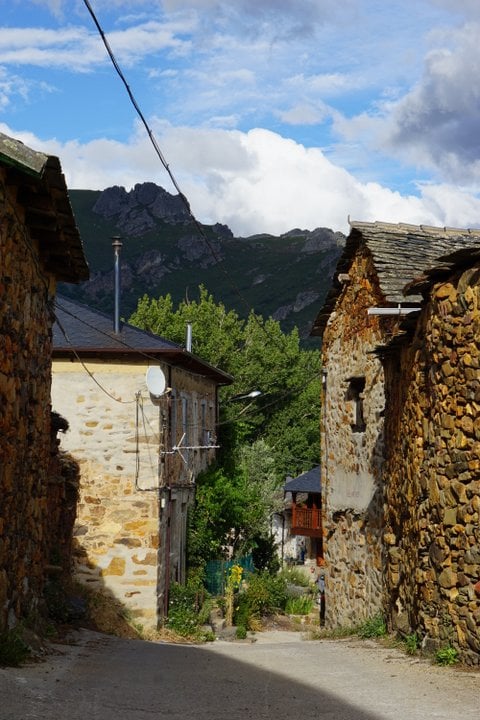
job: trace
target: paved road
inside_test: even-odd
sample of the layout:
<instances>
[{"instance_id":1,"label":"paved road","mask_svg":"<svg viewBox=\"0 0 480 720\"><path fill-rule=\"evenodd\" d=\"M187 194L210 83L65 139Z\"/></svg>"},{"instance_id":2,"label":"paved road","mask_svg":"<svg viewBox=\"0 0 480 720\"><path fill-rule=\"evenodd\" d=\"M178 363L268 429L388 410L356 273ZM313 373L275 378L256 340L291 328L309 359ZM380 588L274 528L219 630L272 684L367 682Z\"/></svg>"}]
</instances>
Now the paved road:
<instances>
[{"instance_id":1,"label":"paved road","mask_svg":"<svg viewBox=\"0 0 480 720\"><path fill-rule=\"evenodd\" d=\"M438 668L369 642L352 639L340 641L302 641L299 634L279 632L259 634L255 644L218 642L204 646L171 645L119 639L82 630L75 647L57 646L58 655L49 655L46 661L18 669L0 669L0 720L245 720L251 718L258 720L405 720L479 720L480 673Z\"/></svg>"}]
</instances>

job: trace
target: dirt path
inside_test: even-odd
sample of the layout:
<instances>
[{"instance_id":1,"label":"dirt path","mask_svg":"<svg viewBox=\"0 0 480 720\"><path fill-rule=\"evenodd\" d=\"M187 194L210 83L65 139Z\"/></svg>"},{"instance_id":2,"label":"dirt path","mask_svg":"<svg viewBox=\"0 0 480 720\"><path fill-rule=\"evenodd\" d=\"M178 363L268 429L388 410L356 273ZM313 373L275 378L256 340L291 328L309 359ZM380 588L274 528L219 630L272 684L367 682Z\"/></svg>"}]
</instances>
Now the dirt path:
<instances>
[{"instance_id":1,"label":"dirt path","mask_svg":"<svg viewBox=\"0 0 480 720\"><path fill-rule=\"evenodd\" d=\"M340 641L304 641L299 634L280 631L258 634L256 642L218 642L204 646L173 645L120 639L82 630L76 646L56 648L61 654L49 656L45 662L18 669L0 669L0 720L86 720L143 720L155 718L174 720L243 720L247 718L277 720L414 720L479 720L480 673L437 667L367 641L352 639Z\"/></svg>"}]
</instances>

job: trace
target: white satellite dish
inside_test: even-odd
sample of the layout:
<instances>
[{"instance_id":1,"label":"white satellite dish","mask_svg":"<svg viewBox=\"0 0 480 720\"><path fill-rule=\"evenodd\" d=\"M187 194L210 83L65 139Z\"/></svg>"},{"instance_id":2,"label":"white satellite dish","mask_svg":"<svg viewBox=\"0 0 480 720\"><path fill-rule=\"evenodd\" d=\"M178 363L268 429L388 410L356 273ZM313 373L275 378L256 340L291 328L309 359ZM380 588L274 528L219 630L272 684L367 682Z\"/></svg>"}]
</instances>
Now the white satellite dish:
<instances>
[{"instance_id":1,"label":"white satellite dish","mask_svg":"<svg viewBox=\"0 0 480 720\"><path fill-rule=\"evenodd\" d=\"M147 369L146 376L146 381L147 387L151 395L158 397L162 395L165 391L166 387L166 379L164 374L160 367L152 366Z\"/></svg>"}]
</instances>

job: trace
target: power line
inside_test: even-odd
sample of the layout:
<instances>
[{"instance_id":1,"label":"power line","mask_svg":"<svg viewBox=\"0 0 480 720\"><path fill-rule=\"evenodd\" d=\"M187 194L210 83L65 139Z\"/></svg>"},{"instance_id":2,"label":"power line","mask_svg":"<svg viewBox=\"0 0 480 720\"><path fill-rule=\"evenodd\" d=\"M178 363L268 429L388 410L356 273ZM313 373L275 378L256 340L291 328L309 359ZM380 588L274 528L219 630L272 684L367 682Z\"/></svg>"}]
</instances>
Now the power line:
<instances>
[{"instance_id":1,"label":"power line","mask_svg":"<svg viewBox=\"0 0 480 720\"><path fill-rule=\"evenodd\" d=\"M242 294L225 267L222 266L221 260L201 225L192 212L189 201L185 195L181 190L172 171L161 150L153 132L148 123L129 85L108 41L101 25L89 1L90 0L83 0L86 7L97 29L112 63L126 90L129 98L143 125L158 157L169 176L173 185L177 191L181 200L185 206L186 210L198 233L205 243L220 269L225 276L232 289L239 298L248 311L252 315L264 334L275 344L275 340L268 332L262 323L258 321L256 313L250 304Z\"/></svg>"},{"instance_id":2,"label":"power line","mask_svg":"<svg viewBox=\"0 0 480 720\"><path fill-rule=\"evenodd\" d=\"M89 369L84 362L71 342L69 338L58 317L55 317L58 326L64 336L65 339L70 346L72 352L77 360L81 365L84 370L87 374L99 388L106 395L116 402L123 404L132 404L136 402L135 400L124 401L116 397L107 390L97 379L94 375Z\"/></svg>"},{"instance_id":3,"label":"power line","mask_svg":"<svg viewBox=\"0 0 480 720\"><path fill-rule=\"evenodd\" d=\"M199 235L203 240L232 288L260 328L263 333L274 345L279 346L275 338L270 335L264 325L232 279L220 259L201 225L193 214L187 198L180 188L172 171L161 150L153 132L140 107L132 91L108 41L101 25L89 1L83 1L96 27L115 70L124 86L129 98L145 129L155 151L161 163L167 172ZM317 370L307 379L303 386L310 384L318 375ZM292 392L297 392L296 388ZM287 392L285 396L291 393Z\"/></svg>"}]
</instances>

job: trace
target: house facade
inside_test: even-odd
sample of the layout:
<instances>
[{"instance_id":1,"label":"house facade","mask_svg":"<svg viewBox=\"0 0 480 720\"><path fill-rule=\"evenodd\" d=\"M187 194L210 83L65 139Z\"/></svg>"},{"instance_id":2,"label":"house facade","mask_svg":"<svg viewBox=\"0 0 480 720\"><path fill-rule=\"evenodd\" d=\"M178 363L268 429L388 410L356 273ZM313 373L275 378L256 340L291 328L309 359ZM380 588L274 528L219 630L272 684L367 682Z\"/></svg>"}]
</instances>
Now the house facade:
<instances>
[{"instance_id":1,"label":"house facade","mask_svg":"<svg viewBox=\"0 0 480 720\"><path fill-rule=\"evenodd\" d=\"M88 279L88 270L70 204L67 189L58 158L34 151L18 141L0 134L0 631L14 627L23 617L33 618L39 613L46 579L59 538L62 504L65 499L63 481L56 465L56 426L52 423L50 397L53 308L57 281L78 282Z\"/></svg>"},{"instance_id":2,"label":"house facade","mask_svg":"<svg viewBox=\"0 0 480 720\"><path fill-rule=\"evenodd\" d=\"M339 261L331 290L316 321L313 333L323 336L322 474L325 537L327 625L353 624L359 620L387 610L392 624L403 624L414 630L420 627L417 608L418 577L431 577L419 559L417 539L412 536L412 527L422 522L425 529L440 510L438 506L431 517L420 519L419 506L422 494L412 494L412 488L437 472L419 464L421 442L416 425L424 414L433 412L432 405L439 379L428 376L428 390L422 396L410 381L424 375L413 363L412 357L424 341L426 325L419 319L425 311L425 296L413 285L408 296L404 293L406 286L439 264L438 259L454 251L465 251L480 246L480 233L476 232L379 223L352 223L343 254ZM407 344L400 354L399 343L408 341L407 327L419 328L414 352ZM409 425L400 419L402 406L410 408ZM446 386L455 395L457 381L452 374ZM472 330L470 317L464 314L462 327ZM451 476L448 481L450 486L459 478ZM391 348L388 360L384 349Z\"/></svg>"},{"instance_id":3,"label":"house facade","mask_svg":"<svg viewBox=\"0 0 480 720\"><path fill-rule=\"evenodd\" d=\"M218 386L231 383L230 376L211 366L176 344L126 324L116 334L111 317L61 297L57 302L57 322L54 331L52 401L55 409L68 419L70 427L61 444L79 461L81 473L80 493L75 532L75 576L91 588L111 595L127 607L136 620L146 626L155 627L168 610L169 583L185 581L187 518L188 510L193 503L196 477L215 457L218 396Z\"/></svg>"},{"instance_id":4,"label":"house facade","mask_svg":"<svg viewBox=\"0 0 480 720\"><path fill-rule=\"evenodd\" d=\"M293 478L288 478L284 486L286 507L281 515L282 519L281 533L282 561L285 556L285 547L290 550L289 546L293 544L293 551L286 555L291 559L309 565L314 573L316 567L323 565L322 495L320 472L320 465Z\"/></svg>"}]
</instances>

